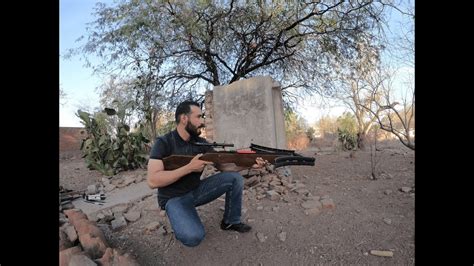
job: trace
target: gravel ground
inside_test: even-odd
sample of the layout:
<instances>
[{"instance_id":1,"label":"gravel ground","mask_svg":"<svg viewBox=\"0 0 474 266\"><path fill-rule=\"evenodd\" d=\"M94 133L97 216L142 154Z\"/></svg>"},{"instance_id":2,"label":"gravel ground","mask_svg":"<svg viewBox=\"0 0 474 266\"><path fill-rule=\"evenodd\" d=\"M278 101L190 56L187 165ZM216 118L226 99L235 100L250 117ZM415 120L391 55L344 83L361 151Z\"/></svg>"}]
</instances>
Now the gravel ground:
<instances>
[{"instance_id":1,"label":"gravel ground","mask_svg":"<svg viewBox=\"0 0 474 266\"><path fill-rule=\"evenodd\" d=\"M114 232L108 224L99 224L106 235L110 245L133 255L141 265L311 265L315 264L414 265L414 228L415 194L414 153L397 143L381 145L378 154L377 180L371 180L371 159L370 152L358 151L354 153L315 149L300 151L303 155L316 157L316 166L291 166L292 179L304 185L310 194L290 192L286 200L257 199L249 197L247 191L244 197L244 220L253 227L252 231L245 234L223 231L218 227L222 217L224 201L217 200L207 205L199 207L198 211L206 229L206 238L199 246L192 248L185 247L170 234L166 218L161 216L155 196L148 197L138 202L131 203L141 214L141 218ZM70 189L85 189L90 184L98 181L103 177L99 172L88 170L79 156L71 157L60 160L60 185ZM319 197L332 199L335 208L324 208L318 213L305 213L302 203ZM383 251L393 256L387 257L376 255L377 251ZM159 222L159 226L153 230L148 229L155 222Z\"/></svg>"}]
</instances>

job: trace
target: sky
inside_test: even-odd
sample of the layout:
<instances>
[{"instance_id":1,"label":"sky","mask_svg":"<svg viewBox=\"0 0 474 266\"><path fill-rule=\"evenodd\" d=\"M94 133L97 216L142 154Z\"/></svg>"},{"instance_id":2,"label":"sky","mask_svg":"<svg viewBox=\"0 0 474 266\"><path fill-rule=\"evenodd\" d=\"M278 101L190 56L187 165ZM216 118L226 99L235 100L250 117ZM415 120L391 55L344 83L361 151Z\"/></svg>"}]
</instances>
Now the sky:
<instances>
[{"instance_id":1,"label":"sky","mask_svg":"<svg viewBox=\"0 0 474 266\"><path fill-rule=\"evenodd\" d=\"M86 36L86 24L93 21L94 17L90 14L94 11L95 4L100 1L94 0L60 0L60 31L59 35L60 43L60 87L66 93L66 98L59 103L60 107L60 127L82 127L80 120L75 114L80 107L87 107L91 109L99 106L99 94L95 89L103 83L97 76L93 75L91 69L84 67L84 62L79 56L75 56L69 59L64 59L63 56L68 49L77 47L82 43L77 43L76 40L83 35ZM321 106L319 97L315 97L311 99L305 99L300 106L300 112L309 124L312 124L324 115L339 116L347 109L332 101L331 108ZM404 69L406 73L413 72L413 69ZM108 0L101 2L109 4L114 1Z\"/></svg>"},{"instance_id":2,"label":"sky","mask_svg":"<svg viewBox=\"0 0 474 266\"><path fill-rule=\"evenodd\" d=\"M64 91L66 95L66 99L60 105L60 127L82 127L80 120L75 115L79 106L99 107L99 96L95 89L101 84L101 80L96 76L92 74L92 70L83 66L85 62L80 57L76 56L66 60L62 57L68 49L80 46L76 41L80 36L86 34L86 24L94 20L94 18L91 14L97 0L60 0L60 31L59 35L60 43L60 86ZM110 1L100 1L103 2L112 2Z\"/></svg>"}]
</instances>

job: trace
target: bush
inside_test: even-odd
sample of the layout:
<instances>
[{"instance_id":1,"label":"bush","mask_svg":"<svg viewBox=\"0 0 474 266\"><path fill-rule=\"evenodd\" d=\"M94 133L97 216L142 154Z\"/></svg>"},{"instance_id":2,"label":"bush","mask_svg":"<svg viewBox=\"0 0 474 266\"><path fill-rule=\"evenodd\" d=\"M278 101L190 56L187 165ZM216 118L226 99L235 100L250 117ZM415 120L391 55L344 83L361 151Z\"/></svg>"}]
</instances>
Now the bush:
<instances>
[{"instance_id":1,"label":"bush","mask_svg":"<svg viewBox=\"0 0 474 266\"><path fill-rule=\"evenodd\" d=\"M341 143L343 151L344 150L355 150L357 146L357 135L345 129L341 129L339 128L337 129L338 133L338 141Z\"/></svg>"},{"instance_id":2,"label":"bush","mask_svg":"<svg viewBox=\"0 0 474 266\"><path fill-rule=\"evenodd\" d=\"M310 141L307 134L314 134L310 132L308 133L306 121L302 118L296 113L290 109L285 111L285 131L286 135L287 145L289 149L295 149L302 150L307 148Z\"/></svg>"},{"instance_id":3,"label":"bush","mask_svg":"<svg viewBox=\"0 0 474 266\"><path fill-rule=\"evenodd\" d=\"M356 150L358 141L357 132L357 122L353 114L348 112L344 112L337 120L338 127L337 130L338 140L341 144L343 150Z\"/></svg>"},{"instance_id":4,"label":"bush","mask_svg":"<svg viewBox=\"0 0 474 266\"><path fill-rule=\"evenodd\" d=\"M149 142L140 131L136 132L130 132L130 127L123 123L123 117L119 117L122 122L119 122L116 127L115 137L107 129L107 125L103 120L101 126L95 117L86 112L78 110L77 116L81 119L87 132L87 137L82 141L81 148L86 163L88 168L100 171L102 174L110 176L115 174L120 171L130 170L145 166L147 160L146 143ZM104 110L110 116L117 114L113 108ZM119 112L119 116L125 112Z\"/></svg>"}]
</instances>

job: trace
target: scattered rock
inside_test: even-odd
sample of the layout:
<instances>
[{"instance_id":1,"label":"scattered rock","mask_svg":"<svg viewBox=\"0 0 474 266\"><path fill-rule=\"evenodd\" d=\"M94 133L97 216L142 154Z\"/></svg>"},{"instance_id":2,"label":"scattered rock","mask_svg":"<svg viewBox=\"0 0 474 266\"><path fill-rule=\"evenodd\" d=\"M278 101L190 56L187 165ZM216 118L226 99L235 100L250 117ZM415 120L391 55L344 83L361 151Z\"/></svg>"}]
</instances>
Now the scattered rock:
<instances>
[{"instance_id":1,"label":"scattered rock","mask_svg":"<svg viewBox=\"0 0 474 266\"><path fill-rule=\"evenodd\" d=\"M127 176L124 181L125 182L123 182L125 186L129 186L128 185L135 182L135 178L131 176Z\"/></svg>"},{"instance_id":2,"label":"scattered rock","mask_svg":"<svg viewBox=\"0 0 474 266\"><path fill-rule=\"evenodd\" d=\"M295 190L296 193L300 195L305 195L309 193L310 193L308 189L304 188L300 188L300 189Z\"/></svg>"},{"instance_id":3,"label":"scattered rock","mask_svg":"<svg viewBox=\"0 0 474 266\"><path fill-rule=\"evenodd\" d=\"M267 195L271 200L276 201L280 199L280 197L279 193L273 190L268 190L267 193Z\"/></svg>"},{"instance_id":4,"label":"scattered rock","mask_svg":"<svg viewBox=\"0 0 474 266\"><path fill-rule=\"evenodd\" d=\"M407 193L411 191L411 188L409 187L401 187L400 190L401 191L405 193Z\"/></svg>"},{"instance_id":5,"label":"scattered rock","mask_svg":"<svg viewBox=\"0 0 474 266\"><path fill-rule=\"evenodd\" d=\"M96 261L101 265L123 265L134 266L139 264L133 259L127 253L122 255L116 249L108 248L102 257L98 260Z\"/></svg>"},{"instance_id":6,"label":"scattered rock","mask_svg":"<svg viewBox=\"0 0 474 266\"><path fill-rule=\"evenodd\" d=\"M377 256L389 257L393 257L393 252L391 251L384 251L376 250L372 250L371 249L370 254Z\"/></svg>"},{"instance_id":7,"label":"scattered rock","mask_svg":"<svg viewBox=\"0 0 474 266\"><path fill-rule=\"evenodd\" d=\"M116 212L113 214L114 218L119 218L123 217L123 212Z\"/></svg>"},{"instance_id":8,"label":"scattered rock","mask_svg":"<svg viewBox=\"0 0 474 266\"><path fill-rule=\"evenodd\" d=\"M110 184L110 182L109 178L105 177L102 177L101 180L103 184L103 185L107 186L106 185Z\"/></svg>"},{"instance_id":9,"label":"scattered rock","mask_svg":"<svg viewBox=\"0 0 474 266\"><path fill-rule=\"evenodd\" d=\"M102 235L103 236L98 236L94 233L85 233L83 234L79 234L79 240L84 250L87 254L89 256L93 259L96 259L102 257L107 247L108 247L105 241L105 237Z\"/></svg>"},{"instance_id":10,"label":"scattered rock","mask_svg":"<svg viewBox=\"0 0 474 266\"><path fill-rule=\"evenodd\" d=\"M263 233L259 232L258 231L256 235L258 239L258 240L263 243L263 241L264 243L267 237L265 237Z\"/></svg>"},{"instance_id":11,"label":"scattered rock","mask_svg":"<svg viewBox=\"0 0 474 266\"><path fill-rule=\"evenodd\" d=\"M59 251L65 250L74 246L74 245L68 238L68 237L65 232L63 232L60 228L59 233Z\"/></svg>"},{"instance_id":12,"label":"scattered rock","mask_svg":"<svg viewBox=\"0 0 474 266\"><path fill-rule=\"evenodd\" d=\"M154 222L153 222L147 225L145 228L147 231L152 231L159 227L160 225L160 223L156 221Z\"/></svg>"},{"instance_id":13,"label":"scattered rock","mask_svg":"<svg viewBox=\"0 0 474 266\"><path fill-rule=\"evenodd\" d=\"M96 222L100 219L98 218L96 213L89 213L91 214L87 214L88 221L89 220L93 222Z\"/></svg>"},{"instance_id":14,"label":"scattered rock","mask_svg":"<svg viewBox=\"0 0 474 266\"><path fill-rule=\"evenodd\" d=\"M320 201L321 203L323 208L326 209L330 209L335 208L335 205L332 199L328 198L324 198Z\"/></svg>"},{"instance_id":15,"label":"scattered rock","mask_svg":"<svg viewBox=\"0 0 474 266\"><path fill-rule=\"evenodd\" d=\"M75 246L61 251L59 253L59 258L60 266L68 266L72 257L73 256L82 252L81 248L79 246Z\"/></svg>"},{"instance_id":16,"label":"scattered rock","mask_svg":"<svg viewBox=\"0 0 474 266\"><path fill-rule=\"evenodd\" d=\"M318 215L321 211L321 209L317 208L313 208L315 209L307 209L304 211L305 215Z\"/></svg>"},{"instance_id":17,"label":"scattered rock","mask_svg":"<svg viewBox=\"0 0 474 266\"><path fill-rule=\"evenodd\" d=\"M127 221L134 222L138 220L140 218L141 214L140 212L136 211L130 211L126 213L124 213L124 216Z\"/></svg>"},{"instance_id":18,"label":"scattered rock","mask_svg":"<svg viewBox=\"0 0 474 266\"><path fill-rule=\"evenodd\" d=\"M77 254L72 256L68 265L69 266L96 266L97 264L88 257L85 255L81 254Z\"/></svg>"},{"instance_id":19,"label":"scattered rock","mask_svg":"<svg viewBox=\"0 0 474 266\"><path fill-rule=\"evenodd\" d=\"M253 175L255 176L251 176L251 177L244 180L244 185L247 186L251 186L257 183L258 181L258 180L257 176Z\"/></svg>"},{"instance_id":20,"label":"scattered rock","mask_svg":"<svg viewBox=\"0 0 474 266\"><path fill-rule=\"evenodd\" d=\"M290 190L293 191L298 190L296 189L307 188L305 187L307 186L302 183L299 182L295 184L295 186L294 184Z\"/></svg>"},{"instance_id":21,"label":"scattered rock","mask_svg":"<svg viewBox=\"0 0 474 266\"><path fill-rule=\"evenodd\" d=\"M101 212L102 213L98 213L96 216L99 221L105 219L105 215Z\"/></svg>"},{"instance_id":22,"label":"scattered rock","mask_svg":"<svg viewBox=\"0 0 474 266\"><path fill-rule=\"evenodd\" d=\"M306 201L301 204L301 206L305 209L318 209L322 208L322 206L321 202L314 200L308 200L310 201Z\"/></svg>"},{"instance_id":23,"label":"scattered rock","mask_svg":"<svg viewBox=\"0 0 474 266\"><path fill-rule=\"evenodd\" d=\"M384 191L385 196L386 195L390 195L392 192L393 191L388 189Z\"/></svg>"},{"instance_id":24,"label":"scattered rock","mask_svg":"<svg viewBox=\"0 0 474 266\"><path fill-rule=\"evenodd\" d=\"M165 226L161 226L163 227L158 228L158 234L162 235L166 235L167 233L167 229L166 231Z\"/></svg>"},{"instance_id":25,"label":"scattered rock","mask_svg":"<svg viewBox=\"0 0 474 266\"><path fill-rule=\"evenodd\" d=\"M118 218L117 218L113 220L112 219L111 225L113 230L117 230L121 228L126 226L127 224L127 223L124 217L123 216Z\"/></svg>"},{"instance_id":26,"label":"scattered rock","mask_svg":"<svg viewBox=\"0 0 474 266\"><path fill-rule=\"evenodd\" d=\"M62 228L63 232L65 232L69 240L74 243L78 238L76 231L72 225L68 225Z\"/></svg>"},{"instance_id":27,"label":"scattered rock","mask_svg":"<svg viewBox=\"0 0 474 266\"><path fill-rule=\"evenodd\" d=\"M391 219L387 218L384 218L383 220L385 223L390 225L392 223Z\"/></svg>"},{"instance_id":28,"label":"scattered rock","mask_svg":"<svg viewBox=\"0 0 474 266\"><path fill-rule=\"evenodd\" d=\"M309 196L304 200L309 201L311 200L320 201L321 197L319 196Z\"/></svg>"},{"instance_id":29,"label":"scattered rock","mask_svg":"<svg viewBox=\"0 0 474 266\"><path fill-rule=\"evenodd\" d=\"M113 213L122 213L126 211L128 207L128 204L120 204L118 205L113 207L112 210Z\"/></svg>"},{"instance_id":30,"label":"scattered rock","mask_svg":"<svg viewBox=\"0 0 474 266\"><path fill-rule=\"evenodd\" d=\"M109 192L116 188L116 185L111 184L107 184L104 189L106 192Z\"/></svg>"},{"instance_id":31,"label":"scattered rock","mask_svg":"<svg viewBox=\"0 0 474 266\"><path fill-rule=\"evenodd\" d=\"M278 238L283 242L286 240L287 234L286 232L282 232L278 234Z\"/></svg>"},{"instance_id":32,"label":"scattered rock","mask_svg":"<svg viewBox=\"0 0 474 266\"><path fill-rule=\"evenodd\" d=\"M64 223L68 222L68 220L65 215L65 214L61 212L59 215L59 218L60 222Z\"/></svg>"},{"instance_id":33,"label":"scattered rock","mask_svg":"<svg viewBox=\"0 0 474 266\"><path fill-rule=\"evenodd\" d=\"M95 184L91 184L93 185L89 185L87 188L87 194L96 194L98 192L97 187Z\"/></svg>"}]
</instances>

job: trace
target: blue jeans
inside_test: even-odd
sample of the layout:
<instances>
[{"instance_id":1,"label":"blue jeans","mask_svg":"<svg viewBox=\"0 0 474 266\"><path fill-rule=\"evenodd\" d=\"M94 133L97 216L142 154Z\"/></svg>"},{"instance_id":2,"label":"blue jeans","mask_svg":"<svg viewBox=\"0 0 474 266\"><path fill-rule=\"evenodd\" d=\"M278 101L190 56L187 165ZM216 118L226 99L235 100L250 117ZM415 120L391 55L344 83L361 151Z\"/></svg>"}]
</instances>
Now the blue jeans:
<instances>
[{"instance_id":1,"label":"blue jeans","mask_svg":"<svg viewBox=\"0 0 474 266\"><path fill-rule=\"evenodd\" d=\"M200 185L195 189L182 196L172 198L168 200L165 206L166 212L172 228L177 239L187 246L196 246L204 239L205 235L204 227L196 211L196 207L210 202L216 199L226 192L225 203L224 222L228 224L235 224L240 223L241 215L242 198L243 188L243 178L238 172L223 172L209 177L201 181Z\"/></svg>"}]
</instances>

